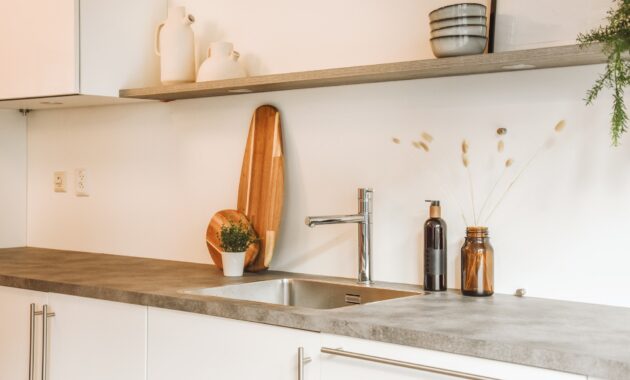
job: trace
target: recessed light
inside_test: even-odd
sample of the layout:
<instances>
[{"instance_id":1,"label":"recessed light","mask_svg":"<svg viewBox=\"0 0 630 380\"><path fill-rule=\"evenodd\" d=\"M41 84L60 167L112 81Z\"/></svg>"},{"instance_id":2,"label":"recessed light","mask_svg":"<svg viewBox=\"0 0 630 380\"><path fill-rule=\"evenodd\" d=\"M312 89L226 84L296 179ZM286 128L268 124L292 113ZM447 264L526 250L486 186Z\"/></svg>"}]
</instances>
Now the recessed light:
<instances>
[{"instance_id":1,"label":"recessed light","mask_svg":"<svg viewBox=\"0 0 630 380\"><path fill-rule=\"evenodd\" d=\"M252 90L243 88L244 89L231 89L227 91L230 93L249 93L253 92Z\"/></svg>"},{"instance_id":2,"label":"recessed light","mask_svg":"<svg viewBox=\"0 0 630 380\"><path fill-rule=\"evenodd\" d=\"M513 64L515 65L511 65L503 66L502 69L507 70L517 70L532 69L537 67L535 65L527 64Z\"/></svg>"},{"instance_id":3,"label":"recessed light","mask_svg":"<svg viewBox=\"0 0 630 380\"><path fill-rule=\"evenodd\" d=\"M62 105L63 103L64 102L52 101L44 101L40 102L40 104L47 105Z\"/></svg>"}]
</instances>

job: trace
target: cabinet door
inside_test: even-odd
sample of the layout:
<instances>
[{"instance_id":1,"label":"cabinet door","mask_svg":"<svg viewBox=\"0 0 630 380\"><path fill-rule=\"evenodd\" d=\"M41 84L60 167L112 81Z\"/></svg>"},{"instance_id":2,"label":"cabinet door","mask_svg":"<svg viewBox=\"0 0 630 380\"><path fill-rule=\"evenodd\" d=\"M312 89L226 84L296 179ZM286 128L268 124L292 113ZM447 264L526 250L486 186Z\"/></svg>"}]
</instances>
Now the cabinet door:
<instances>
[{"instance_id":1,"label":"cabinet door","mask_svg":"<svg viewBox=\"0 0 630 380\"><path fill-rule=\"evenodd\" d=\"M547 370L502 362L397 345L338 336L322 334L322 346L361 354L407 362L481 376L499 379L522 380L586 380L585 376ZM320 359L322 380L344 380L354 378L364 380L406 380L410 379L419 380L453 380L466 377L449 376L413 369L404 368L399 366L322 353Z\"/></svg>"},{"instance_id":2,"label":"cabinet door","mask_svg":"<svg viewBox=\"0 0 630 380\"><path fill-rule=\"evenodd\" d=\"M7 287L0 287L0 379L28 379L30 338L30 304L35 302L37 311L41 310L42 305L46 302L46 293ZM35 340L34 352L35 374L39 373L41 334L41 316L37 316L34 334Z\"/></svg>"},{"instance_id":3,"label":"cabinet door","mask_svg":"<svg viewBox=\"0 0 630 380\"><path fill-rule=\"evenodd\" d=\"M57 0L53 1L41 0L0 0L0 55L2 59L0 65L0 99L8 99L69 94L78 93L78 0Z\"/></svg>"},{"instance_id":4,"label":"cabinet door","mask_svg":"<svg viewBox=\"0 0 630 380\"><path fill-rule=\"evenodd\" d=\"M298 347L304 347L305 356L313 357L313 361L305 365L305 380L319 379L318 363L316 351L319 347L319 334L305 331L176 311L149 308L148 361L148 380L170 380L175 379L198 380L233 380L254 379L297 380Z\"/></svg>"},{"instance_id":5,"label":"cabinet door","mask_svg":"<svg viewBox=\"0 0 630 380\"><path fill-rule=\"evenodd\" d=\"M48 303L50 311L55 313L54 317L49 318L49 338L50 342L48 371L50 380L145 380L146 370L146 321L147 307L135 305L50 293Z\"/></svg>"}]
</instances>

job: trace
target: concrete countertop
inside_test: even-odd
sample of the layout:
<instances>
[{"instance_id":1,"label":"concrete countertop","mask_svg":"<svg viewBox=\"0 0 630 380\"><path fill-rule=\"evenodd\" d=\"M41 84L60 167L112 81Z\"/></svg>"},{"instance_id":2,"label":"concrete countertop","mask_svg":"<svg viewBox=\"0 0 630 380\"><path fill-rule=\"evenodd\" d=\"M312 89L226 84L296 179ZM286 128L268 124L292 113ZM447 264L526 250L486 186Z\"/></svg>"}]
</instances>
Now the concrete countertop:
<instances>
[{"instance_id":1,"label":"concrete countertop","mask_svg":"<svg viewBox=\"0 0 630 380\"><path fill-rule=\"evenodd\" d=\"M178 293L182 289L200 288L287 277L317 278L352 283L352 279L344 279L270 271L260 274L247 274L241 278L225 278L216 266L113 255L32 248L0 249L0 285L186 311L216 316L398 344L610 379L630 379L630 309L626 308L502 295L485 298L463 297L456 292L435 293L329 310L317 310ZM377 282L377 286L405 289L421 290L418 286Z\"/></svg>"}]
</instances>

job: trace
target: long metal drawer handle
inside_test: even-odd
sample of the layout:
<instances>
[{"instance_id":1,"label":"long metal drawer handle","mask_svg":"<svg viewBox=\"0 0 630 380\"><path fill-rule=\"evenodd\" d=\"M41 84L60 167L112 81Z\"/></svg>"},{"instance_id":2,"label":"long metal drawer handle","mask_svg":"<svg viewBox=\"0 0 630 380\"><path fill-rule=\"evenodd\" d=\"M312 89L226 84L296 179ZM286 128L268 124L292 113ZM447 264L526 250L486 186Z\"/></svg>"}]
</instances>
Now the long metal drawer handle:
<instances>
[{"instance_id":1,"label":"long metal drawer handle","mask_svg":"<svg viewBox=\"0 0 630 380\"><path fill-rule=\"evenodd\" d=\"M55 312L48 313L48 305L43 305L41 314L43 315L42 340L42 357L41 380L47 380L47 364L48 342L48 318L55 316Z\"/></svg>"},{"instance_id":2,"label":"long metal drawer handle","mask_svg":"<svg viewBox=\"0 0 630 380\"><path fill-rule=\"evenodd\" d=\"M421 365L413 363L395 360L391 359L368 355L337 349L322 347L321 352L323 353L346 357L361 360L400 367L412 369L427 372L451 376L463 379L474 380L499 380L499 379L450 370L434 367Z\"/></svg>"},{"instance_id":3,"label":"long metal drawer handle","mask_svg":"<svg viewBox=\"0 0 630 380\"><path fill-rule=\"evenodd\" d=\"M304 380L304 365L312 361L310 357L305 357L304 354L304 348L302 347L298 347L298 358L297 356L298 363L298 367L297 365L298 370L297 379L300 380Z\"/></svg>"}]
</instances>

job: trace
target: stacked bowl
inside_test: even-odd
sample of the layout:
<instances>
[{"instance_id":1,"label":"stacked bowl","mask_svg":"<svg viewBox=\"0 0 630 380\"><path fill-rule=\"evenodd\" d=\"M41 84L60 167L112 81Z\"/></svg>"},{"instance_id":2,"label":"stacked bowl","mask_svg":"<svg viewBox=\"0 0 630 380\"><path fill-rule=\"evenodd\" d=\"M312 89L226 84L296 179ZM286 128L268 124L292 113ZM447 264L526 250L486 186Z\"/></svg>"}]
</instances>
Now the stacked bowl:
<instances>
[{"instance_id":1,"label":"stacked bowl","mask_svg":"<svg viewBox=\"0 0 630 380\"><path fill-rule=\"evenodd\" d=\"M434 55L439 58L476 54L484 53L487 41L487 29L486 6L475 3L461 3L442 7L435 10L429 13L431 32L431 45Z\"/></svg>"}]
</instances>

